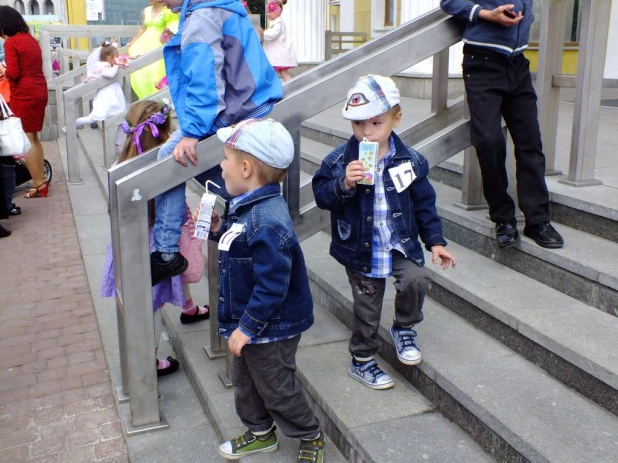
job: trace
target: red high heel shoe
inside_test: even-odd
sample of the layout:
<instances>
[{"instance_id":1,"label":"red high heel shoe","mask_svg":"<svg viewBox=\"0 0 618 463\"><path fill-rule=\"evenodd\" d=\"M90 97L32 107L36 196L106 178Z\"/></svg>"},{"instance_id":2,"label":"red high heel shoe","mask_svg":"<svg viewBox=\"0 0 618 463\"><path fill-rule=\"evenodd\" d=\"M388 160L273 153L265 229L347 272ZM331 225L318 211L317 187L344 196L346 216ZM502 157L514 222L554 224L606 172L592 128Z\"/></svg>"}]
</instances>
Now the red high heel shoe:
<instances>
[{"instance_id":1,"label":"red high heel shoe","mask_svg":"<svg viewBox=\"0 0 618 463\"><path fill-rule=\"evenodd\" d=\"M35 198L40 196L41 197L46 198L48 194L49 185L47 181L39 186L35 188L35 187L30 188L28 192L24 197L27 198Z\"/></svg>"}]
</instances>

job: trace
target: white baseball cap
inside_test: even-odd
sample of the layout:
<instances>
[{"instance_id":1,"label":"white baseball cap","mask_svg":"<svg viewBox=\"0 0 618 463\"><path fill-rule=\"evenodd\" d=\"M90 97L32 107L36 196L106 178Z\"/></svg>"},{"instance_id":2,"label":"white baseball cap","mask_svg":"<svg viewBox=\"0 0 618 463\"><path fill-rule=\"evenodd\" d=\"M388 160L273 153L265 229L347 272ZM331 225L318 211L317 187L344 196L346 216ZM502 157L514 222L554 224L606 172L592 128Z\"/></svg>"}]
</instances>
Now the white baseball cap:
<instances>
[{"instance_id":1,"label":"white baseball cap","mask_svg":"<svg viewBox=\"0 0 618 463\"><path fill-rule=\"evenodd\" d=\"M217 130L217 136L223 143L232 148L246 152L270 166L281 169L287 169L294 159L294 143L290 134L282 124L272 119L247 119L234 125Z\"/></svg>"},{"instance_id":2,"label":"white baseball cap","mask_svg":"<svg viewBox=\"0 0 618 463\"><path fill-rule=\"evenodd\" d=\"M400 94L394 82L391 78L378 75L366 75L358 79L352 88L348 91L346 102L342 110L343 117L348 120L367 120L381 115L387 112L400 102Z\"/></svg>"}]
</instances>

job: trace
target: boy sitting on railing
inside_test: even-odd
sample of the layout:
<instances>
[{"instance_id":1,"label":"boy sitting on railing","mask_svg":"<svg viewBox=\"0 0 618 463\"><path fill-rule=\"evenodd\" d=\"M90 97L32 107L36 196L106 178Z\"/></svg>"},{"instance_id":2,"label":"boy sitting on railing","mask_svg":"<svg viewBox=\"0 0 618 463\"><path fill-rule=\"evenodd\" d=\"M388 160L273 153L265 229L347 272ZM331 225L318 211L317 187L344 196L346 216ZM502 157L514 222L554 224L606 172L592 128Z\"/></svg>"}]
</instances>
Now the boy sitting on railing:
<instances>
[{"instance_id":1,"label":"boy sitting on railing","mask_svg":"<svg viewBox=\"0 0 618 463\"><path fill-rule=\"evenodd\" d=\"M173 153L175 160L185 166L188 160L196 166L197 160L195 148L198 142L215 133L217 128L225 127L247 118L266 116L284 93L278 78L265 55L244 7L238 0L219 0L215 2L205 2L201 0L163 0L169 9L180 12L179 32L173 36L164 48L164 57L170 92L177 114L180 128L173 133L169 141L159 150L158 159L166 158ZM156 198L156 220L154 230L156 252L151 254L151 269L153 286L165 278L183 273L187 267L187 261L179 252L178 242L184 212L185 196L185 184L183 183ZM197 177L200 182L210 179L220 184L221 169L216 167Z\"/></svg>"}]
</instances>

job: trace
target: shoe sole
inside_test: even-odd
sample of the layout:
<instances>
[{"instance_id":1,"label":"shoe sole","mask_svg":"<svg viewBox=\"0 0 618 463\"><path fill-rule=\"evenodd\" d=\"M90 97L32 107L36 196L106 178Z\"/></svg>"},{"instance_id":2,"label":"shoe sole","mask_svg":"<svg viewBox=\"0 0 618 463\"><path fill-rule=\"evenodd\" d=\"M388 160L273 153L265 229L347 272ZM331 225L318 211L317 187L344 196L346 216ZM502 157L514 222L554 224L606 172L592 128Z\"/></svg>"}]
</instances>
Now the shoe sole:
<instances>
[{"instance_id":1,"label":"shoe sole","mask_svg":"<svg viewBox=\"0 0 618 463\"><path fill-rule=\"evenodd\" d=\"M365 381L361 378L354 374L349 371L348 370L348 375L362 384L367 387L374 390L383 390L388 389L394 387L395 383L392 379L390 383L388 383L381 385L374 385Z\"/></svg>"},{"instance_id":2,"label":"shoe sole","mask_svg":"<svg viewBox=\"0 0 618 463\"><path fill-rule=\"evenodd\" d=\"M402 357L398 354L397 355L397 356L400 362L408 366L414 366L420 364L422 360L422 357L420 357L416 360L408 360Z\"/></svg>"},{"instance_id":3,"label":"shoe sole","mask_svg":"<svg viewBox=\"0 0 618 463\"><path fill-rule=\"evenodd\" d=\"M236 455L226 453L219 449L219 454L224 458L230 460L238 460L247 456L260 453L268 453L277 451L279 447L279 442L270 447L265 448L244 453Z\"/></svg>"}]
</instances>

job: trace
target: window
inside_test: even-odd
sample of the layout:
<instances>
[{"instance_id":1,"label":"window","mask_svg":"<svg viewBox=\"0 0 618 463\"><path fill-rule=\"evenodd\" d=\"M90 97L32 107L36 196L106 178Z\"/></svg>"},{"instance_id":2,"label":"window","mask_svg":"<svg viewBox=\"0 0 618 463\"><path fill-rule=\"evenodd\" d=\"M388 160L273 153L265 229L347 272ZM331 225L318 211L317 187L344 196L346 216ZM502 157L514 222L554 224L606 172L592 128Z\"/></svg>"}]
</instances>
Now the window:
<instances>
[{"instance_id":1,"label":"window","mask_svg":"<svg viewBox=\"0 0 618 463\"><path fill-rule=\"evenodd\" d=\"M20 14L24 15L25 13L25 8L24 4L22 0L16 0L14 3L14 9L15 9L20 12Z\"/></svg>"},{"instance_id":2,"label":"window","mask_svg":"<svg viewBox=\"0 0 618 463\"><path fill-rule=\"evenodd\" d=\"M53 0L46 0L45 5L45 14L49 15L53 15L54 13L54 5L52 1Z\"/></svg>"},{"instance_id":3,"label":"window","mask_svg":"<svg viewBox=\"0 0 618 463\"><path fill-rule=\"evenodd\" d=\"M395 14L395 0L384 0L385 4L384 5L384 26L393 26L395 21L394 22Z\"/></svg>"},{"instance_id":4,"label":"window","mask_svg":"<svg viewBox=\"0 0 618 463\"><path fill-rule=\"evenodd\" d=\"M30 13L33 15L39 15L40 13L40 8L37 0L32 0L30 4Z\"/></svg>"},{"instance_id":5,"label":"window","mask_svg":"<svg viewBox=\"0 0 618 463\"><path fill-rule=\"evenodd\" d=\"M566 5L566 24L564 42L577 46L579 40L581 25L581 17L584 0L567 0ZM533 6L533 10L535 17L535 21L532 26L530 32L530 43L535 45L539 42L541 22L542 21L541 12L542 7L541 2L535 2Z\"/></svg>"}]
</instances>

